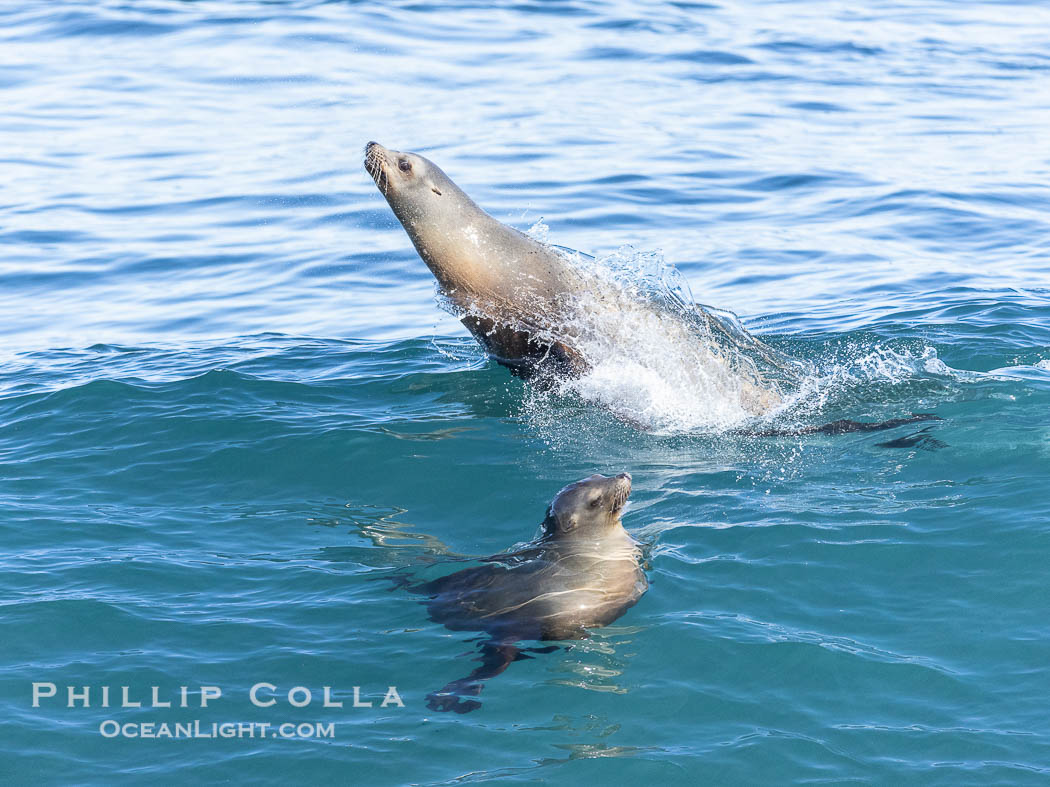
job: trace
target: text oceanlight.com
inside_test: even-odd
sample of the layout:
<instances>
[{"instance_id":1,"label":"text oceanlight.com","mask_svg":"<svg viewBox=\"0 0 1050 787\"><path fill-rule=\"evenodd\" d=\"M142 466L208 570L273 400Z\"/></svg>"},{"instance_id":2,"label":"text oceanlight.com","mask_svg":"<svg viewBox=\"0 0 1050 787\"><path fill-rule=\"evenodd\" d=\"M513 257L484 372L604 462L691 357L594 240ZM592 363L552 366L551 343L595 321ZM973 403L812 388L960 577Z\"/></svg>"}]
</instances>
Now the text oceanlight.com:
<instances>
[{"instance_id":1,"label":"text oceanlight.com","mask_svg":"<svg viewBox=\"0 0 1050 787\"><path fill-rule=\"evenodd\" d=\"M243 722L203 723L198 720L190 722L131 722L121 723L115 720L105 720L99 726L99 732L105 738L168 738L191 739L236 738L335 738L335 726L333 722L324 723L302 722L271 723L265 722Z\"/></svg>"}]
</instances>

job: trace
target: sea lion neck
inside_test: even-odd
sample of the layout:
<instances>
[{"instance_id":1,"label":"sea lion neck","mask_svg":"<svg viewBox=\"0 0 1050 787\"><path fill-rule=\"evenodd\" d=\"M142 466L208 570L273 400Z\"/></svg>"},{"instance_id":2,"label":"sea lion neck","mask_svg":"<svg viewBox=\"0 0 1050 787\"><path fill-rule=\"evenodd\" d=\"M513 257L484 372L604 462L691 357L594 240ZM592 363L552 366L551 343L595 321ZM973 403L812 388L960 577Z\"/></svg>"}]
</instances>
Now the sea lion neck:
<instances>
[{"instance_id":1,"label":"sea lion neck","mask_svg":"<svg viewBox=\"0 0 1050 787\"><path fill-rule=\"evenodd\" d=\"M620 517L598 525L591 524L585 528L567 531L554 531L544 524L544 532L538 541L541 545L561 551L595 550L602 551L617 551L626 546L632 547L636 545L635 541L624 527Z\"/></svg>"},{"instance_id":2,"label":"sea lion neck","mask_svg":"<svg viewBox=\"0 0 1050 787\"><path fill-rule=\"evenodd\" d=\"M517 278L508 266L521 255L514 252L515 247L531 240L517 231L503 224L487 213L435 166L431 180L437 182L438 195L429 185L400 191L390 188L385 195L389 204L421 257L433 274L444 292L458 302L467 299L485 299L486 295L503 290Z\"/></svg>"}]
</instances>

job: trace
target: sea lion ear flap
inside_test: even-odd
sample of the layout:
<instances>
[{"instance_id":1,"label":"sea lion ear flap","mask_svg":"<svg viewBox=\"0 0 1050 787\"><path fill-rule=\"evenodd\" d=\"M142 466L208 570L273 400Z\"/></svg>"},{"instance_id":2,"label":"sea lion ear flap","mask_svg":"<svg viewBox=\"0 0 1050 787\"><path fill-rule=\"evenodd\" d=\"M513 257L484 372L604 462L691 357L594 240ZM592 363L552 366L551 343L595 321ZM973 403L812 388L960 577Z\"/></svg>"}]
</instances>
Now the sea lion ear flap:
<instances>
[{"instance_id":1,"label":"sea lion ear flap","mask_svg":"<svg viewBox=\"0 0 1050 787\"><path fill-rule=\"evenodd\" d=\"M567 518L560 520L555 516L553 504L547 510L546 517L541 526L544 535L553 535L570 532L576 528L578 524L578 518L576 514L572 514Z\"/></svg>"},{"instance_id":2,"label":"sea lion ear flap","mask_svg":"<svg viewBox=\"0 0 1050 787\"><path fill-rule=\"evenodd\" d=\"M547 508L544 521L541 524L541 528L544 535L552 535L556 531L557 523L554 515L553 504Z\"/></svg>"}]
</instances>

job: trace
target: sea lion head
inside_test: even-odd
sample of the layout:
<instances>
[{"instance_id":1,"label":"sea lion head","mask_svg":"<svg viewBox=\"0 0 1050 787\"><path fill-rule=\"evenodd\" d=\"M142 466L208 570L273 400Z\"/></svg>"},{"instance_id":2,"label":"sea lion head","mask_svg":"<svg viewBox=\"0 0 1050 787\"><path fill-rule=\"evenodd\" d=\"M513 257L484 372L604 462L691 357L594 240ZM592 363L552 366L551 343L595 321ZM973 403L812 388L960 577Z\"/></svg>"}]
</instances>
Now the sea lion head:
<instances>
[{"instance_id":1,"label":"sea lion head","mask_svg":"<svg viewBox=\"0 0 1050 787\"><path fill-rule=\"evenodd\" d=\"M625 472L610 478L596 474L567 486L558 493L550 505L543 526L545 536L551 538L602 538L621 526L620 515L631 493L631 474Z\"/></svg>"},{"instance_id":2,"label":"sea lion head","mask_svg":"<svg viewBox=\"0 0 1050 787\"><path fill-rule=\"evenodd\" d=\"M441 211L443 197L457 197L462 193L446 174L434 163L417 154L388 149L374 141L368 143L365 148L364 166L403 223L408 219L416 218L425 211Z\"/></svg>"},{"instance_id":3,"label":"sea lion head","mask_svg":"<svg viewBox=\"0 0 1050 787\"><path fill-rule=\"evenodd\" d=\"M388 149L376 142L369 142L365 149L364 165L412 241L420 255L434 274L444 291L471 294L492 290L504 277L485 263L485 252L491 223L502 227L478 207L436 164L417 154Z\"/></svg>"}]
</instances>

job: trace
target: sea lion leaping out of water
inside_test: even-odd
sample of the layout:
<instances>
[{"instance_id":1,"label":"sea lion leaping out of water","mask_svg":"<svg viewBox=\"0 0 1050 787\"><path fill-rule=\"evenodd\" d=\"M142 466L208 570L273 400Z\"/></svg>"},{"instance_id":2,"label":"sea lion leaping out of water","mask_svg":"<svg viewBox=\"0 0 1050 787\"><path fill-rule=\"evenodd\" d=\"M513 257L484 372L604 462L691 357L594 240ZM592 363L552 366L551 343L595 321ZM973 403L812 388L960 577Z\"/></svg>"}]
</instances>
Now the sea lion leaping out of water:
<instances>
[{"instance_id":1,"label":"sea lion leaping out of water","mask_svg":"<svg viewBox=\"0 0 1050 787\"><path fill-rule=\"evenodd\" d=\"M580 377L627 346L638 342L640 331L676 352L673 373L687 367L698 370L692 378L706 397L732 403L740 420L764 416L783 402L782 387L798 380L795 365L738 326L696 306L686 316L661 309L627 293L564 254L496 220L475 204L436 164L417 154L390 150L373 141L366 145L364 165L436 279L445 299L489 355L521 377L544 380ZM795 430L794 434L869 431L873 425L841 420L833 425ZM917 415L900 423L930 418Z\"/></svg>"},{"instance_id":2,"label":"sea lion leaping out of water","mask_svg":"<svg viewBox=\"0 0 1050 787\"><path fill-rule=\"evenodd\" d=\"M563 488L549 505L539 538L522 549L482 559L481 564L423 583L406 585L410 591L429 597L426 603L430 618L455 631L483 631L489 638L480 649L482 665L468 675L427 696L430 709L464 713L480 707L479 696L484 681L504 671L513 661L528 657L518 645L521 640L568 640L588 637L587 629L604 626L616 620L644 594L649 586L641 564L641 546L624 530L620 517L631 491L631 475L622 473L614 477L594 475Z\"/></svg>"},{"instance_id":3,"label":"sea lion leaping out of water","mask_svg":"<svg viewBox=\"0 0 1050 787\"><path fill-rule=\"evenodd\" d=\"M553 335L568 327L564 318L566 294L578 291L584 281L558 252L491 217L473 202L438 166L420 155L389 150L374 141L366 146L365 166L440 285L441 291L461 316L462 321L491 357L523 377L533 377L542 370L552 369L559 373L580 373L587 367L583 357L569 344Z\"/></svg>"}]
</instances>

